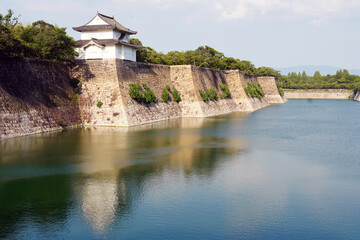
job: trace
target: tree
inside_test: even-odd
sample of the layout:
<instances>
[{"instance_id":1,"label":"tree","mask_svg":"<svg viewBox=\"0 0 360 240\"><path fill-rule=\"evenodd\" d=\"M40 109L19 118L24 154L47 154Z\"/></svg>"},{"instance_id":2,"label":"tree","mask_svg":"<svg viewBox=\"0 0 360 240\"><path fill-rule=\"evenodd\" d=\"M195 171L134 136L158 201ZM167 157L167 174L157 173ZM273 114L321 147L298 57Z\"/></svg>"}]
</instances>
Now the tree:
<instances>
[{"instance_id":1,"label":"tree","mask_svg":"<svg viewBox=\"0 0 360 240\"><path fill-rule=\"evenodd\" d=\"M15 38L13 29L17 26L18 22L18 17L14 17L13 14L14 15L13 11L9 9L7 15L3 16L4 15L0 14L0 58L17 58L22 56L24 50L24 46L22 46L21 42Z\"/></svg>"},{"instance_id":2,"label":"tree","mask_svg":"<svg viewBox=\"0 0 360 240\"><path fill-rule=\"evenodd\" d=\"M314 74L314 80L316 81L320 81L321 79L321 75L319 71L316 71Z\"/></svg>"},{"instance_id":3,"label":"tree","mask_svg":"<svg viewBox=\"0 0 360 240\"><path fill-rule=\"evenodd\" d=\"M16 37L21 41L23 45L27 47L28 51L24 52L26 57L51 60L59 60L61 61L74 59L77 53L74 49L75 43L76 43L74 39L66 35L66 28L60 28L41 20L30 25L18 27L16 30Z\"/></svg>"}]
</instances>

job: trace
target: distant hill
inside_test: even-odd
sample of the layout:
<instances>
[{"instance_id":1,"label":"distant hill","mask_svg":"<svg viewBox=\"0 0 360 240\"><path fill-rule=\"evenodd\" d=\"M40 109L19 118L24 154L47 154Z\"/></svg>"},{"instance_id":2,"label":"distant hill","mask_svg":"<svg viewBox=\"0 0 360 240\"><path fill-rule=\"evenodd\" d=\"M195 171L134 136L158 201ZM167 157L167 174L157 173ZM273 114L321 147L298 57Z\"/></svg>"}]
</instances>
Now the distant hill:
<instances>
[{"instance_id":1,"label":"distant hill","mask_svg":"<svg viewBox=\"0 0 360 240\"><path fill-rule=\"evenodd\" d=\"M281 71L281 74L286 75L290 72L290 73L293 72L299 73L298 72L302 73L304 70L309 76L314 75L315 71L320 71L321 75L325 75L329 74L331 75L336 74L336 71L340 69L345 69L343 68L330 66L320 65L319 66L313 65L304 65L304 66L284 67L279 67L274 69ZM350 74L359 75L360 75L360 69L346 69L348 70Z\"/></svg>"}]
</instances>

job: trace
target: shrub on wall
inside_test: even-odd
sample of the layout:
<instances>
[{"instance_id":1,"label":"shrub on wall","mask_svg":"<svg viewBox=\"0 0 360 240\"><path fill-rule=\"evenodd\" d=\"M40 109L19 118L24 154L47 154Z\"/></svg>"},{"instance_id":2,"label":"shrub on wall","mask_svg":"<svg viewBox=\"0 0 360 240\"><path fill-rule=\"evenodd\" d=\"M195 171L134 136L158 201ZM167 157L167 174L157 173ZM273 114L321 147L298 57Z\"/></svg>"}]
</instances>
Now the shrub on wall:
<instances>
[{"instance_id":1,"label":"shrub on wall","mask_svg":"<svg viewBox=\"0 0 360 240\"><path fill-rule=\"evenodd\" d=\"M101 108L103 104L101 101L99 101L96 106L99 108Z\"/></svg>"},{"instance_id":2,"label":"shrub on wall","mask_svg":"<svg viewBox=\"0 0 360 240\"><path fill-rule=\"evenodd\" d=\"M256 83L248 82L248 84L246 88L245 89L246 94L250 95L252 98L256 98L261 99L263 98L265 94L262 88L259 83Z\"/></svg>"},{"instance_id":3,"label":"shrub on wall","mask_svg":"<svg viewBox=\"0 0 360 240\"><path fill-rule=\"evenodd\" d=\"M284 92L282 88L281 89L280 85L277 85L277 88L280 95L281 96L283 97L284 96Z\"/></svg>"},{"instance_id":4,"label":"shrub on wall","mask_svg":"<svg viewBox=\"0 0 360 240\"><path fill-rule=\"evenodd\" d=\"M77 88L80 82L81 81L76 78L71 78L70 81L70 83L73 88Z\"/></svg>"},{"instance_id":5,"label":"shrub on wall","mask_svg":"<svg viewBox=\"0 0 360 240\"><path fill-rule=\"evenodd\" d=\"M162 90L162 94L161 97L163 102L167 102L169 100L170 96L169 92L170 90L170 86L168 85Z\"/></svg>"},{"instance_id":6,"label":"shrub on wall","mask_svg":"<svg viewBox=\"0 0 360 240\"><path fill-rule=\"evenodd\" d=\"M150 103L155 102L153 103L157 102L157 99L154 93L151 89L147 88L145 92L144 93L144 97L143 101L146 103Z\"/></svg>"},{"instance_id":7,"label":"shrub on wall","mask_svg":"<svg viewBox=\"0 0 360 240\"><path fill-rule=\"evenodd\" d=\"M176 102L180 102L181 100L181 98L177 90L175 88L172 92L172 94L174 98L174 99Z\"/></svg>"},{"instance_id":8,"label":"shrub on wall","mask_svg":"<svg viewBox=\"0 0 360 240\"><path fill-rule=\"evenodd\" d=\"M154 93L148 86L146 82L145 81L142 85L145 90L143 93L141 87L140 83L130 83L129 86L129 93L130 97L140 103L143 102L148 103L155 102L153 103L157 102L157 99Z\"/></svg>"},{"instance_id":9,"label":"shrub on wall","mask_svg":"<svg viewBox=\"0 0 360 240\"><path fill-rule=\"evenodd\" d=\"M214 88L209 88L211 89L207 89L206 92L209 99L209 100L213 100L217 101L218 100L218 96L216 92L216 89Z\"/></svg>"},{"instance_id":10,"label":"shrub on wall","mask_svg":"<svg viewBox=\"0 0 360 240\"><path fill-rule=\"evenodd\" d=\"M230 91L227 85L223 84L220 84L220 88L223 92L224 93L219 95L221 99L229 98L230 96Z\"/></svg>"},{"instance_id":11,"label":"shrub on wall","mask_svg":"<svg viewBox=\"0 0 360 240\"><path fill-rule=\"evenodd\" d=\"M208 100L207 92L203 90L199 90L199 93L201 97L204 102Z\"/></svg>"},{"instance_id":12,"label":"shrub on wall","mask_svg":"<svg viewBox=\"0 0 360 240\"><path fill-rule=\"evenodd\" d=\"M143 94L141 90L141 87L139 83L130 83L129 88L130 86L129 90L129 94L131 98L139 102L142 102L143 98Z\"/></svg>"},{"instance_id":13,"label":"shrub on wall","mask_svg":"<svg viewBox=\"0 0 360 240\"><path fill-rule=\"evenodd\" d=\"M215 88L212 88L204 90L199 90L199 93L201 97L204 102L208 100L213 100L217 101L218 100L218 96L216 92L216 89Z\"/></svg>"},{"instance_id":14,"label":"shrub on wall","mask_svg":"<svg viewBox=\"0 0 360 240\"><path fill-rule=\"evenodd\" d=\"M57 124L62 127L65 128L63 127L67 127L68 124L64 121L60 120L57 120L56 123Z\"/></svg>"}]
</instances>

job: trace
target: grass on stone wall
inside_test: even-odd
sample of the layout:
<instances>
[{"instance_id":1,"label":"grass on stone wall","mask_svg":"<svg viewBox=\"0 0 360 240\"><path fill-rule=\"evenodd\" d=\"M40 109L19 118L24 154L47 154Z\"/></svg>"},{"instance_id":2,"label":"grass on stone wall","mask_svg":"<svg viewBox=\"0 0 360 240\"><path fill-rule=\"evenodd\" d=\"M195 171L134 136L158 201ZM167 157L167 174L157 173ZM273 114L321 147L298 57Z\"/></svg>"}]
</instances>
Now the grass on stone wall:
<instances>
[{"instance_id":1,"label":"grass on stone wall","mask_svg":"<svg viewBox=\"0 0 360 240\"><path fill-rule=\"evenodd\" d=\"M261 100L264 96L265 94L262 88L259 83L248 82L248 84L246 88L245 89L246 94L247 94L253 98L257 98Z\"/></svg>"}]
</instances>

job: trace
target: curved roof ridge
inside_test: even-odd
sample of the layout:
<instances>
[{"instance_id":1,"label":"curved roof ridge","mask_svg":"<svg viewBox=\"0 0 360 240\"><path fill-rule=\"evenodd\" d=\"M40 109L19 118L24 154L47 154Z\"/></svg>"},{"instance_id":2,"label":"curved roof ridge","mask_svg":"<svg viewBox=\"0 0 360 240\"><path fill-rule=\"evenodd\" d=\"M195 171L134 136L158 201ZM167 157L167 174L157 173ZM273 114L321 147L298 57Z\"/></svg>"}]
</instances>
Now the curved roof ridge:
<instances>
[{"instance_id":1,"label":"curved roof ridge","mask_svg":"<svg viewBox=\"0 0 360 240\"><path fill-rule=\"evenodd\" d=\"M77 31L87 31L101 29L107 29L111 28L120 32L124 32L131 35L132 34L136 34L137 32L125 27L118 22L116 21L114 17L110 17L100 13L98 11L95 17L86 24L79 27L74 27L73 29ZM87 25L96 18L96 16L99 16L100 20L101 19L109 25Z\"/></svg>"},{"instance_id":2,"label":"curved roof ridge","mask_svg":"<svg viewBox=\"0 0 360 240\"><path fill-rule=\"evenodd\" d=\"M102 14L100 13L98 13L99 17L104 21L109 24L114 26L121 31L123 31L131 34L135 34L138 32L129 29L125 27L118 22L116 21L114 17L110 17Z\"/></svg>"}]
</instances>

